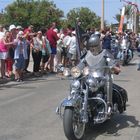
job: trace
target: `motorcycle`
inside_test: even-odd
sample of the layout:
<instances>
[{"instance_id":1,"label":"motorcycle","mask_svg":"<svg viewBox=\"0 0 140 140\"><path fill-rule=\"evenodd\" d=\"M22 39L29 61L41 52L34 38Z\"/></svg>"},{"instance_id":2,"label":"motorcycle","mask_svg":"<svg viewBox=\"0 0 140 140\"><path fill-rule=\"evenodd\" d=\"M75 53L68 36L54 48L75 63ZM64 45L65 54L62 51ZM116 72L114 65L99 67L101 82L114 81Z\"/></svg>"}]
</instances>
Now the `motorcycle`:
<instances>
[{"instance_id":1,"label":"motorcycle","mask_svg":"<svg viewBox=\"0 0 140 140\"><path fill-rule=\"evenodd\" d=\"M122 38L124 39L122 40L120 50L117 56L117 57L121 62L122 60L122 65L124 66L130 64L128 63L132 60L133 56L132 51L130 48L130 43L126 38Z\"/></svg>"},{"instance_id":2,"label":"motorcycle","mask_svg":"<svg viewBox=\"0 0 140 140\"><path fill-rule=\"evenodd\" d=\"M113 55L116 60L117 58L117 57L119 50L119 42L117 37L116 36L112 36L111 45L111 52Z\"/></svg>"},{"instance_id":3,"label":"motorcycle","mask_svg":"<svg viewBox=\"0 0 140 140\"><path fill-rule=\"evenodd\" d=\"M84 65L84 59L79 60L82 61L77 66L70 69L68 68L60 68L63 69L63 75L67 77L71 78L71 82L70 87L69 96L62 101L58 107L57 106L56 112L63 120L64 133L68 140L82 140L84 136L86 128L87 127L89 123L94 125L97 124L101 124L108 120L109 119L111 119L112 115L116 114L117 113L123 113L126 109L126 103L128 100L127 94L126 90L115 84L113 82L112 66L109 65L110 59L112 59L107 56L104 56L105 61L106 61L105 65L100 64L102 63L98 63L98 65L93 65L93 61L92 57L88 57L87 61L89 61L88 65ZM89 64L92 63L91 65Z\"/></svg>"}]
</instances>

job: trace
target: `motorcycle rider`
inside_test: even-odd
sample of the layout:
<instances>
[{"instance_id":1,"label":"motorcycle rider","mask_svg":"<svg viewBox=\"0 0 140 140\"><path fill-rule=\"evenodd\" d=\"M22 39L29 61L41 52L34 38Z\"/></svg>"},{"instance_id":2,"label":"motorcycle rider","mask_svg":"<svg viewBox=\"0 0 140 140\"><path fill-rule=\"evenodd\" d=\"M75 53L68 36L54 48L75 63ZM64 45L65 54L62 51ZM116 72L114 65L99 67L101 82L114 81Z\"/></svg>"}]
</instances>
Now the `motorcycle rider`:
<instances>
[{"instance_id":1,"label":"motorcycle rider","mask_svg":"<svg viewBox=\"0 0 140 140\"><path fill-rule=\"evenodd\" d=\"M93 36L92 34L87 42L87 49L86 53L82 56L82 64L79 64L80 67L83 66L87 65L92 67L97 66L101 67L103 66L107 66L107 65L111 67L111 72L115 74L119 74L121 70L120 67L119 63L115 61L114 56L106 49L102 49L102 47L100 41L99 35L93 34ZM112 80L110 81L108 81L109 86L108 84L107 88L109 89L106 89L107 95L107 101L109 108L108 107L108 112L111 113L112 107L112 96L113 86L117 86L117 88L123 89L117 85L113 84ZM107 71L104 69L103 68L102 73L104 73ZM110 78L108 79L113 79L111 78Z\"/></svg>"}]
</instances>

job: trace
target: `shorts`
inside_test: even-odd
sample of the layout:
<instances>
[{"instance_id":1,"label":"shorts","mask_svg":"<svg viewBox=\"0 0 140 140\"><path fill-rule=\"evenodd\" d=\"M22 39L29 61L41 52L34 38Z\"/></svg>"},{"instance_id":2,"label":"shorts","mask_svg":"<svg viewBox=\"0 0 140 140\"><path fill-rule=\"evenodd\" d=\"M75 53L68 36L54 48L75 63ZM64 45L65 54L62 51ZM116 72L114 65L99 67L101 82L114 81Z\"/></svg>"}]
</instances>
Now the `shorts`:
<instances>
[{"instance_id":1,"label":"shorts","mask_svg":"<svg viewBox=\"0 0 140 140\"><path fill-rule=\"evenodd\" d=\"M8 58L8 52L0 52L0 59L5 60Z\"/></svg>"},{"instance_id":2,"label":"shorts","mask_svg":"<svg viewBox=\"0 0 140 140\"><path fill-rule=\"evenodd\" d=\"M56 55L57 51L57 48L51 47L51 54L52 54Z\"/></svg>"},{"instance_id":3,"label":"shorts","mask_svg":"<svg viewBox=\"0 0 140 140\"><path fill-rule=\"evenodd\" d=\"M15 59L15 67L16 69L20 69L21 71L21 69L25 69L25 60L22 54L20 54L19 57L19 59Z\"/></svg>"}]
</instances>

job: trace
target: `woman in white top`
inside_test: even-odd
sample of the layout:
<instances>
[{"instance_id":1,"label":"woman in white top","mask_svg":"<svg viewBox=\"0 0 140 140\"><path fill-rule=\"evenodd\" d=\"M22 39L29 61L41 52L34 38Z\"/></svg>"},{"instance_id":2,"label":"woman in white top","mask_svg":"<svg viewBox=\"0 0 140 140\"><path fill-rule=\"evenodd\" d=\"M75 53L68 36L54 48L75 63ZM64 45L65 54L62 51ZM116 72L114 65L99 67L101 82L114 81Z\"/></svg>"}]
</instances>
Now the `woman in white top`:
<instances>
[{"instance_id":1,"label":"woman in white top","mask_svg":"<svg viewBox=\"0 0 140 140\"><path fill-rule=\"evenodd\" d=\"M40 65L42 56L42 48L43 44L42 33L43 32L39 31L37 32L37 36L33 38L33 41L31 45L32 49L32 53L33 61L34 62L33 65L33 71L36 76L39 76Z\"/></svg>"}]
</instances>

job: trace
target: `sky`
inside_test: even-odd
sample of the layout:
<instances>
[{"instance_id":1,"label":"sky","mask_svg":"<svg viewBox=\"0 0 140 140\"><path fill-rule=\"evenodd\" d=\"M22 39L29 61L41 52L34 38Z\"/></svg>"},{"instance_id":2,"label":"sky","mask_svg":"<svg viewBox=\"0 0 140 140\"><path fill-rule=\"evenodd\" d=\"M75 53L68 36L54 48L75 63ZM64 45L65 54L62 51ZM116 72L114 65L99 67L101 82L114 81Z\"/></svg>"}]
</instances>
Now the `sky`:
<instances>
[{"instance_id":1,"label":"sky","mask_svg":"<svg viewBox=\"0 0 140 140\"><path fill-rule=\"evenodd\" d=\"M51 0L49 1L53 1L57 8L58 8L63 11L64 11L65 16L69 11L70 10L74 8L86 7L90 9L90 10L94 12L99 16L101 17L102 10L101 6L102 4L102 0ZM115 17L115 15L120 13L120 9L122 8L125 3L126 5L126 3L122 1L124 0L104 0L105 5L104 8L105 9L104 12L104 18L107 22L109 24L116 23L116 21L114 17ZM15 0L0 0L0 10L4 8L9 4L10 4ZM132 2L137 1L139 6L140 0L125 0L128 1Z\"/></svg>"}]
</instances>

